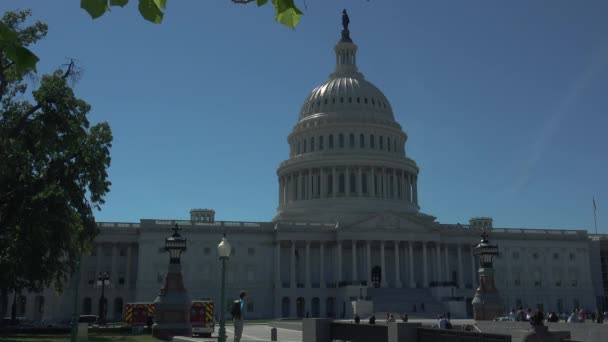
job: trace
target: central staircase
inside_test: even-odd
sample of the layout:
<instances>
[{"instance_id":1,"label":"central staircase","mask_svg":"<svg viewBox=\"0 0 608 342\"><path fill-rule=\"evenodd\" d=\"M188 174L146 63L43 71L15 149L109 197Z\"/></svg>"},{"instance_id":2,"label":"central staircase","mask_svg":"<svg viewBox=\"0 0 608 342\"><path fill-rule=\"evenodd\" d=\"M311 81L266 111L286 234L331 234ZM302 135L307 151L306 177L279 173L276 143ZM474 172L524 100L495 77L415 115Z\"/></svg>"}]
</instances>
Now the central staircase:
<instances>
[{"instance_id":1,"label":"central staircase","mask_svg":"<svg viewBox=\"0 0 608 342\"><path fill-rule=\"evenodd\" d=\"M429 289L407 288L367 288L367 294L374 303L374 312L379 313L392 313L397 314L396 318L398 319L402 313L407 313L409 318L437 318L437 316L447 311L446 307L439 301L433 297ZM377 319L385 317L376 316ZM414 313L414 306L417 308ZM422 303L424 307L422 311Z\"/></svg>"}]
</instances>

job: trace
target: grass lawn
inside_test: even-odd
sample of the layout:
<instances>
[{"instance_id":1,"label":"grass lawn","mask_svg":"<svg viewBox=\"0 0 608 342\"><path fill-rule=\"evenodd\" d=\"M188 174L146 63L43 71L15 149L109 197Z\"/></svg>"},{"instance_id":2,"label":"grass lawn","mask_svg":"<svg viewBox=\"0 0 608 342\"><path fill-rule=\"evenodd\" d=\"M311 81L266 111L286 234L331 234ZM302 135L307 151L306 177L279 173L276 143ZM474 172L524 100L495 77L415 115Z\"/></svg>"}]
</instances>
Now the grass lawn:
<instances>
[{"instance_id":1,"label":"grass lawn","mask_svg":"<svg viewBox=\"0 0 608 342\"><path fill-rule=\"evenodd\" d=\"M65 342L70 340L70 336L68 334L62 335L45 335L23 334L14 334L12 335L8 335L0 336L0 342ZM148 335L121 335L99 334L89 334L88 342L159 342L160 340Z\"/></svg>"}]
</instances>

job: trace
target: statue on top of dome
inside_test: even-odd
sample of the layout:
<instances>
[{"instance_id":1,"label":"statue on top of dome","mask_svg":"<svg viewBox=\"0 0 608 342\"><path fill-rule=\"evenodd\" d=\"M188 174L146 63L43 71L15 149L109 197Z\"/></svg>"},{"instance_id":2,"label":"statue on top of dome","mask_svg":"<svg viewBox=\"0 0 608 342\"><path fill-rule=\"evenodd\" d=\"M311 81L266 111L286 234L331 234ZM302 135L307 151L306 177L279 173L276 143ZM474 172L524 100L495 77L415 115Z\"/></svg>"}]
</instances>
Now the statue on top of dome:
<instances>
[{"instance_id":1,"label":"statue on top of dome","mask_svg":"<svg viewBox=\"0 0 608 342\"><path fill-rule=\"evenodd\" d=\"M349 23L350 22L349 17L346 11L346 9L344 9L342 13L342 21L343 29L347 31L348 31L348 27Z\"/></svg>"}]
</instances>

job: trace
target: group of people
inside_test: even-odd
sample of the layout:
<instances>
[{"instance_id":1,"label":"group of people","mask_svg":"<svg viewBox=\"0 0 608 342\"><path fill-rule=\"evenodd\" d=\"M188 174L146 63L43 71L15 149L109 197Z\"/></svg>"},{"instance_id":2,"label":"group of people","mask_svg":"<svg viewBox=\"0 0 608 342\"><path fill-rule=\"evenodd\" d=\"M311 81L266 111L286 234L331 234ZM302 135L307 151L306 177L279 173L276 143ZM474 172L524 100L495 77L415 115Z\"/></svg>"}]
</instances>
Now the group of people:
<instances>
[{"instance_id":1,"label":"group of people","mask_svg":"<svg viewBox=\"0 0 608 342\"><path fill-rule=\"evenodd\" d=\"M566 323L582 323L588 320L595 323L603 323L604 319L608 317L608 312L601 313L599 310L596 312L587 312L582 309L573 309L571 314L562 313L561 316ZM534 313L531 308L523 308L521 305L518 309L514 308L509 312L508 320L515 321L530 322ZM560 315L555 312L551 312L545 317L547 322L560 322Z\"/></svg>"},{"instance_id":2,"label":"group of people","mask_svg":"<svg viewBox=\"0 0 608 342\"><path fill-rule=\"evenodd\" d=\"M386 313L386 322L388 323L392 322L396 322L394 315L390 313ZM376 316L372 313L368 319L368 323L373 325L376 321ZM359 324L361 320L360 316L356 313L353 318L354 319L354 323ZM409 314L405 313L401 315L401 320L404 322L408 322L408 315Z\"/></svg>"}]
</instances>

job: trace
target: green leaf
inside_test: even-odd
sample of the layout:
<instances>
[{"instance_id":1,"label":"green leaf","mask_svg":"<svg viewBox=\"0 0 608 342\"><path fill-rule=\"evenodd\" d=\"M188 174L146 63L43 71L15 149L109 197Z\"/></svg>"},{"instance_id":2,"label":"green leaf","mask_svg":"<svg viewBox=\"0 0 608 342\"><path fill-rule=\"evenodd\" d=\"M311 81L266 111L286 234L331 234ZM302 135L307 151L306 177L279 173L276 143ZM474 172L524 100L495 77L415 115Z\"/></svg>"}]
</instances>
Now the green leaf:
<instances>
[{"instance_id":1,"label":"green leaf","mask_svg":"<svg viewBox=\"0 0 608 342\"><path fill-rule=\"evenodd\" d=\"M273 4L275 8L275 17L276 21L293 29L299 23L302 13L295 5L294 0L273 0Z\"/></svg>"},{"instance_id":2,"label":"green leaf","mask_svg":"<svg viewBox=\"0 0 608 342\"><path fill-rule=\"evenodd\" d=\"M154 1L156 5L159 9L166 9L166 0L154 0Z\"/></svg>"},{"instance_id":3,"label":"green leaf","mask_svg":"<svg viewBox=\"0 0 608 342\"><path fill-rule=\"evenodd\" d=\"M127 4L129 0L110 0L110 6L118 6L123 7Z\"/></svg>"},{"instance_id":4,"label":"green leaf","mask_svg":"<svg viewBox=\"0 0 608 342\"><path fill-rule=\"evenodd\" d=\"M139 0L139 4L138 8L143 18L153 23L157 24L161 23L163 18L163 13L155 2L159 0Z\"/></svg>"},{"instance_id":5,"label":"green leaf","mask_svg":"<svg viewBox=\"0 0 608 342\"><path fill-rule=\"evenodd\" d=\"M269 1L267 0L256 0L256 2L258 6L262 6L266 4Z\"/></svg>"},{"instance_id":6,"label":"green leaf","mask_svg":"<svg viewBox=\"0 0 608 342\"><path fill-rule=\"evenodd\" d=\"M15 65L16 70L20 73L25 72L29 70L36 70L36 65L39 60L39 58L29 50L22 46L14 44L6 45L4 49L8 59L12 61Z\"/></svg>"},{"instance_id":7,"label":"green leaf","mask_svg":"<svg viewBox=\"0 0 608 342\"><path fill-rule=\"evenodd\" d=\"M95 19L103 15L107 11L109 10L108 1L106 0L81 0L81 5L80 7L89 13L93 19Z\"/></svg>"}]
</instances>

